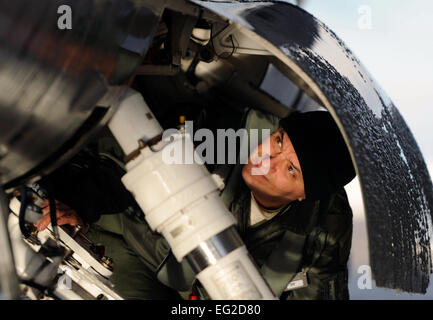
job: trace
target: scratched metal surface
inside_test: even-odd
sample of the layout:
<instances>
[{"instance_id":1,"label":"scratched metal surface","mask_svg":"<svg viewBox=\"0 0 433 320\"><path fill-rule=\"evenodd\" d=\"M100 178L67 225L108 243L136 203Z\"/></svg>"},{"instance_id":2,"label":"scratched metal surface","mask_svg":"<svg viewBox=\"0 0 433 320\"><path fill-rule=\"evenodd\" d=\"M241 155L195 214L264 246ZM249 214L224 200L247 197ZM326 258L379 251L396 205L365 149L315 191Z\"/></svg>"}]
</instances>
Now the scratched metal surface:
<instances>
[{"instance_id":1,"label":"scratched metal surface","mask_svg":"<svg viewBox=\"0 0 433 320\"><path fill-rule=\"evenodd\" d=\"M103 118L108 119L111 110L96 109L95 105L106 92L108 85L118 86L126 82L145 54L153 36L153 32L159 21L163 8L152 0L139 2L131 0L47 0L35 2L34 0L16 0L14 1L0 1L0 185L19 183L37 173L45 172L67 160L91 132L96 131L96 126L101 125ZM69 5L72 12L72 29L59 30L57 21L61 15L57 12L60 5Z\"/></svg>"},{"instance_id":2,"label":"scratched metal surface","mask_svg":"<svg viewBox=\"0 0 433 320\"><path fill-rule=\"evenodd\" d=\"M412 134L395 106L354 55L335 34L322 23L306 12L290 4L265 2L261 3L246 1L210 1L190 0L195 3L211 10L251 30L277 47L303 70L318 86L330 103L344 129L354 156L362 188L366 213L369 242L370 261L374 278L377 286L398 289L410 292L425 293L432 270L430 246L431 218L433 206L433 187L422 155Z\"/></svg>"}]
</instances>

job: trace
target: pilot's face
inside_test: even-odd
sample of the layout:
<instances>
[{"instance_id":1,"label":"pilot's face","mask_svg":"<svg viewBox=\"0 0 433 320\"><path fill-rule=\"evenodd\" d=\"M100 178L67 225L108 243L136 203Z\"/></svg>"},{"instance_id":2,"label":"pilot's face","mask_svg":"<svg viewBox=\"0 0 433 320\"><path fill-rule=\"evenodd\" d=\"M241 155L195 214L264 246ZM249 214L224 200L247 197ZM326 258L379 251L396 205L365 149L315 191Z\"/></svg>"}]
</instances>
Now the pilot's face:
<instances>
[{"instance_id":1,"label":"pilot's face","mask_svg":"<svg viewBox=\"0 0 433 320\"><path fill-rule=\"evenodd\" d=\"M243 167L242 174L244 180L253 193L257 201L264 206L270 208L275 208L280 207L292 201L305 199L304 181L300 164L294 148L288 135L283 129L279 129L272 134L269 138L264 141L251 153L247 164Z\"/></svg>"}]
</instances>

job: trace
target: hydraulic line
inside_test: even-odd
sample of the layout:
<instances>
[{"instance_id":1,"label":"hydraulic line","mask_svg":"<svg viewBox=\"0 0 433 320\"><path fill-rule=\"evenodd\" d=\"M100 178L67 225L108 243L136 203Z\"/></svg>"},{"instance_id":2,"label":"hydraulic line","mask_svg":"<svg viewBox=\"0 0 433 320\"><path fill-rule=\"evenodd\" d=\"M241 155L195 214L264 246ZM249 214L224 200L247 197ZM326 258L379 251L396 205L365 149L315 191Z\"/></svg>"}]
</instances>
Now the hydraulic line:
<instances>
[{"instance_id":1,"label":"hydraulic line","mask_svg":"<svg viewBox=\"0 0 433 320\"><path fill-rule=\"evenodd\" d=\"M127 172L122 178L123 184L133 195L145 214L145 218L151 228L164 236L178 262L185 258L212 299L223 300L236 300L240 299L251 300L276 299L257 268L235 228L235 219L220 198L218 185L203 163L191 161L196 158L191 131L186 127L164 131L139 93L131 89L124 96L117 111L109 123L109 127L126 155L134 155L128 157L129 161L126 165ZM170 161L170 153L181 150L177 155L183 154L180 163Z\"/></svg>"}]
</instances>

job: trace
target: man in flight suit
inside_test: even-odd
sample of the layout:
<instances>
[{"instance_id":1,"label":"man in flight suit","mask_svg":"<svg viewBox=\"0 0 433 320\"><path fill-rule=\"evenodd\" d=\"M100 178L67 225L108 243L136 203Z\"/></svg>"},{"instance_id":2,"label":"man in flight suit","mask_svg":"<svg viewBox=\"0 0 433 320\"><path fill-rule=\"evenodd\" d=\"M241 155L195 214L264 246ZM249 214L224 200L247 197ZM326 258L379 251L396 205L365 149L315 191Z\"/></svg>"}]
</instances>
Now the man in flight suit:
<instances>
[{"instance_id":1,"label":"man in flight suit","mask_svg":"<svg viewBox=\"0 0 433 320\"><path fill-rule=\"evenodd\" d=\"M255 110L249 110L244 126L248 129L269 129L274 133L255 149L246 165L236 165L225 181L226 187L220 196L237 220L237 229L248 249L274 293L281 299L349 299L348 286L347 263L350 251L352 230L352 213L343 187L356 175L343 138L329 113L324 111L295 113L284 119ZM94 155L86 159L75 159L46 178L42 183L63 205L58 209L59 225L92 223L100 216L99 220L90 229L88 236L94 240L106 245L106 253L114 259L115 269L112 280L121 296L133 299L177 299L180 291L190 291L195 277L185 261L178 263L174 258L167 243L161 235L151 231L133 198L121 185L120 178L123 173L121 166L99 155ZM252 168L260 167L260 161L269 161L269 169L264 175L251 175ZM50 221L47 213L37 225L39 229L45 228Z\"/></svg>"}]
</instances>

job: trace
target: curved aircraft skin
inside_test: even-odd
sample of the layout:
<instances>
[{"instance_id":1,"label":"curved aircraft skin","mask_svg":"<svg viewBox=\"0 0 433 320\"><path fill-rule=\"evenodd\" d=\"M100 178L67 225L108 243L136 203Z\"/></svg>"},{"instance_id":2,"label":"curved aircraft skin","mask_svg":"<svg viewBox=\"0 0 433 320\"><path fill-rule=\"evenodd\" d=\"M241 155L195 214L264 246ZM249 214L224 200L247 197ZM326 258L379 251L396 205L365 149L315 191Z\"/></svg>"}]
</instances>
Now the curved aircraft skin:
<instances>
[{"instance_id":1,"label":"curved aircraft skin","mask_svg":"<svg viewBox=\"0 0 433 320\"><path fill-rule=\"evenodd\" d=\"M369 241L370 261L377 286L399 289L410 292L426 293L431 271L431 259L429 229L433 205L433 187L424 160L412 134L395 106L355 56L333 32L322 23L306 12L290 4L264 2L254 5L250 3L234 3L228 4L200 1L192 1L206 7L242 25L266 40L288 58L285 62L298 66L305 74L305 81L313 81L324 104L333 115L345 135L350 147L361 185L366 213Z\"/></svg>"},{"instance_id":2,"label":"curved aircraft skin","mask_svg":"<svg viewBox=\"0 0 433 320\"><path fill-rule=\"evenodd\" d=\"M167 1L144 1L139 8L129 0L112 1L112 6L107 5L108 1L68 1L46 0L35 6L31 0L0 3L0 155L0 184L7 188L47 173L71 157L94 132L109 120L129 78L141 63L151 43ZM212 1L190 0L188 3L208 10L237 24L245 34L253 38L276 57L295 74L295 81L308 87L313 95L330 111L340 128L350 149L362 187L368 229L370 258L373 274L377 286L404 290L409 292L426 293L431 272L430 229L433 206L433 187L424 160L413 136L397 109L358 59L332 31L317 19L298 7L289 3L269 1ZM59 4L69 4L74 12L73 29L60 31L57 26Z\"/></svg>"}]
</instances>

